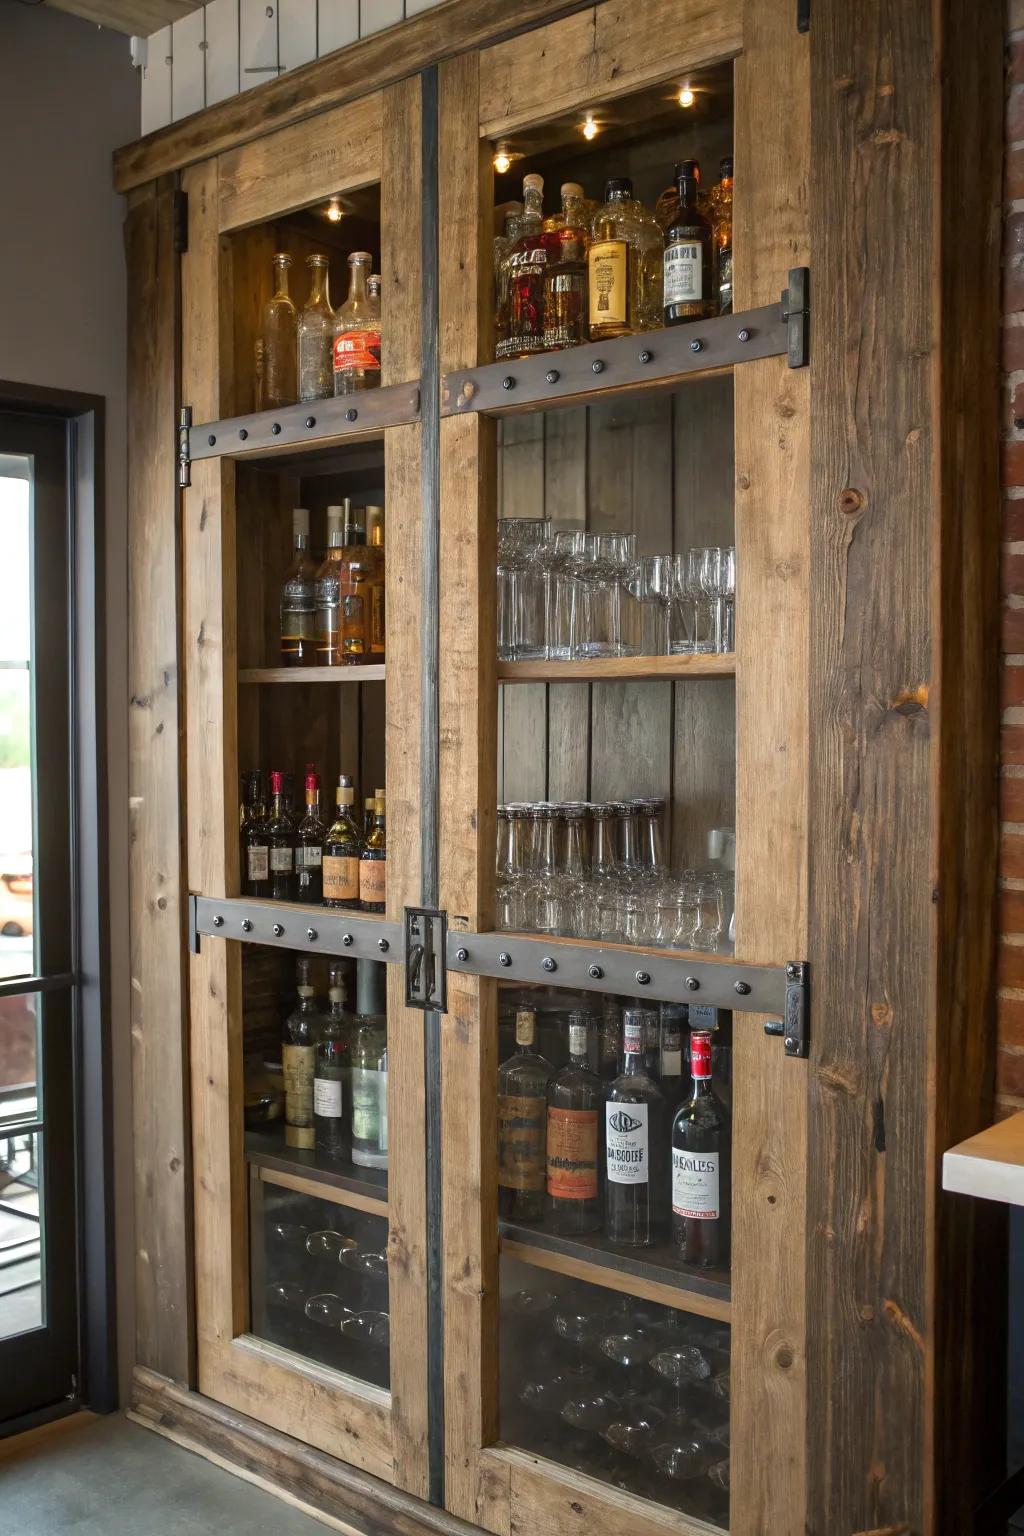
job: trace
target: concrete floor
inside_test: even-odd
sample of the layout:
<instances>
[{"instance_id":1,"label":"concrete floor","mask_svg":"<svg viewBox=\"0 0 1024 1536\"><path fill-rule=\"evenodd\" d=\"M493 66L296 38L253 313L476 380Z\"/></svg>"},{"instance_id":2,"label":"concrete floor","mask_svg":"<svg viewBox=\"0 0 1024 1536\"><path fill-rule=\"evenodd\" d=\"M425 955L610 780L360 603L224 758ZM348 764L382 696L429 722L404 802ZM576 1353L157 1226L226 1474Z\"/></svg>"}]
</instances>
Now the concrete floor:
<instances>
[{"instance_id":1,"label":"concrete floor","mask_svg":"<svg viewBox=\"0 0 1024 1536\"><path fill-rule=\"evenodd\" d=\"M325 1526L274 1497L118 1414L104 1417L81 1415L0 1445L0 1536L170 1536L318 1536L324 1536Z\"/></svg>"}]
</instances>

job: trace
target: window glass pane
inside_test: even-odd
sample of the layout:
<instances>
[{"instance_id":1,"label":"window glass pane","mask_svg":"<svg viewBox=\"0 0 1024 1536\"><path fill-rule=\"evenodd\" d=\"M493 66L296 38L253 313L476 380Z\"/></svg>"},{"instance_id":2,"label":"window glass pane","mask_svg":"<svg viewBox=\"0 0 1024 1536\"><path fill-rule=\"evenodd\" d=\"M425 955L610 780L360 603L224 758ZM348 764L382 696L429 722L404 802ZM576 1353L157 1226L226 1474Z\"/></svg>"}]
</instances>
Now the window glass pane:
<instances>
[{"instance_id":1,"label":"window glass pane","mask_svg":"<svg viewBox=\"0 0 1024 1536\"><path fill-rule=\"evenodd\" d=\"M32 1120L39 1115L39 1094L37 1081L39 1053L37 995L0 997L0 1130L10 1122Z\"/></svg>"},{"instance_id":2,"label":"window glass pane","mask_svg":"<svg viewBox=\"0 0 1024 1536\"><path fill-rule=\"evenodd\" d=\"M11 1337L42 1326L44 1320L41 1278L40 1178L42 1139L39 1133L4 1135L0 1132L0 1339Z\"/></svg>"},{"instance_id":3,"label":"window glass pane","mask_svg":"<svg viewBox=\"0 0 1024 1536\"><path fill-rule=\"evenodd\" d=\"M31 506L31 460L9 455L0 457L0 545L5 553L0 565L0 977L27 974L34 969L33 872L33 788L31 778L31 600L32 578L30 546Z\"/></svg>"}]
</instances>

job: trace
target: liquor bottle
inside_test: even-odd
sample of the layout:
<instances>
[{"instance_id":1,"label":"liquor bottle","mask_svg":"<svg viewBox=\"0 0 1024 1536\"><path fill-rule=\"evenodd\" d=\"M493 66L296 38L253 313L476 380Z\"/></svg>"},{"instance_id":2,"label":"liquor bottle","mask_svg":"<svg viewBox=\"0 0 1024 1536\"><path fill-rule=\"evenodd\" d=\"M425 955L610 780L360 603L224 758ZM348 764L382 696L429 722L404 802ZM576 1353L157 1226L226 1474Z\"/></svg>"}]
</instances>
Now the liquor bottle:
<instances>
[{"instance_id":1,"label":"liquor bottle","mask_svg":"<svg viewBox=\"0 0 1024 1536\"><path fill-rule=\"evenodd\" d=\"M262 401L263 409L272 409L295 403L297 398L297 319L295 306L288 292L288 273L293 259L285 253L277 252L273 258L275 288L272 297L264 307L262 316L263 368Z\"/></svg>"},{"instance_id":2,"label":"liquor bottle","mask_svg":"<svg viewBox=\"0 0 1024 1536\"><path fill-rule=\"evenodd\" d=\"M285 1021L283 1044L283 1072L285 1095L285 1137L287 1145L308 1149L314 1146L313 1095L316 1046L321 1020L315 1001L312 980L312 961L304 955L296 961L298 1003Z\"/></svg>"},{"instance_id":3,"label":"liquor bottle","mask_svg":"<svg viewBox=\"0 0 1024 1536\"><path fill-rule=\"evenodd\" d=\"M568 228L555 234L559 244L557 258L546 266L544 278L544 341L546 349L558 349L577 345L589 340L588 281L583 244L576 229Z\"/></svg>"},{"instance_id":4,"label":"liquor bottle","mask_svg":"<svg viewBox=\"0 0 1024 1536\"><path fill-rule=\"evenodd\" d=\"M386 832L385 799L382 793L375 800L374 825L361 853L359 865L359 905L363 911L383 913L386 908Z\"/></svg>"},{"instance_id":5,"label":"liquor bottle","mask_svg":"<svg viewBox=\"0 0 1024 1536\"><path fill-rule=\"evenodd\" d=\"M266 803L264 798L262 772L257 769L254 778L253 798L244 836L244 887L246 895L252 897L265 897L269 895L270 879L269 846L266 828Z\"/></svg>"},{"instance_id":6,"label":"liquor bottle","mask_svg":"<svg viewBox=\"0 0 1024 1536\"><path fill-rule=\"evenodd\" d=\"M669 326L711 316L717 312L714 284L713 243L710 222L697 205L699 182L699 163L693 160L678 162L675 168L679 205L672 225L665 236L664 257L664 325Z\"/></svg>"},{"instance_id":7,"label":"liquor bottle","mask_svg":"<svg viewBox=\"0 0 1024 1536\"><path fill-rule=\"evenodd\" d=\"M368 839L373 829L375 816L376 799L379 795L383 795L384 790L375 790L374 795L367 797L364 801L363 828L363 842Z\"/></svg>"},{"instance_id":8,"label":"liquor bottle","mask_svg":"<svg viewBox=\"0 0 1024 1536\"><path fill-rule=\"evenodd\" d=\"M358 251L348 257L350 275L348 296L337 312L334 331L333 356L334 394L338 396L380 385L380 353L381 337L379 317L375 316L367 288L372 260L370 253Z\"/></svg>"},{"instance_id":9,"label":"liquor bottle","mask_svg":"<svg viewBox=\"0 0 1024 1536\"><path fill-rule=\"evenodd\" d=\"M547 1091L546 1167L547 1171L547 1216L550 1229L564 1235L581 1235L600 1229L602 1218L598 1171L599 1156L600 1112L604 1095L604 1084L588 1066L592 1016L581 1011L569 1014L569 1063L551 1078Z\"/></svg>"},{"instance_id":10,"label":"liquor bottle","mask_svg":"<svg viewBox=\"0 0 1024 1536\"><path fill-rule=\"evenodd\" d=\"M310 290L306 304L299 316L297 330L298 364L298 392L301 402L331 397L333 393L333 361L334 315L329 298L329 268L327 255L313 253L306 257L306 264L310 270Z\"/></svg>"},{"instance_id":11,"label":"liquor bottle","mask_svg":"<svg viewBox=\"0 0 1024 1536\"><path fill-rule=\"evenodd\" d=\"M352 776L340 775L336 792L337 815L325 836L322 861L323 905L333 909L359 909L359 867L363 841L352 818L354 792Z\"/></svg>"},{"instance_id":12,"label":"liquor bottle","mask_svg":"<svg viewBox=\"0 0 1024 1536\"><path fill-rule=\"evenodd\" d=\"M588 220L583 189L580 184L573 182L563 183L560 189L561 207L559 211L544 218L543 229L545 233L561 234L566 231L575 231L581 246L581 258L585 260L589 236Z\"/></svg>"},{"instance_id":13,"label":"liquor bottle","mask_svg":"<svg viewBox=\"0 0 1024 1536\"><path fill-rule=\"evenodd\" d=\"M508 275L507 285L508 315L507 333L496 350L498 356L512 358L535 354L545 350L544 331L544 277L548 262L557 259L559 248L557 236L543 232L543 177L532 172L524 178L523 191L524 211L518 223L519 234L505 255L504 266Z\"/></svg>"},{"instance_id":14,"label":"liquor bottle","mask_svg":"<svg viewBox=\"0 0 1024 1536\"><path fill-rule=\"evenodd\" d=\"M264 408L265 387L264 364L264 342L262 336L255 338L254 347L253 401L253 410L260 413Z\"/></svg>"},{"instance_id":15,"label":"liquor bottle","mask_svg":"<svg viewBox=\"0 0 1024 1536\"><path fill-rule=\"evenodd\" d=\"M505 1219L528 1222L541 1222L545 1211L547 1089L554 1067L535 1049L536 1015L534 1009L525 1007L516 1012L516 1051L500 1067L498 1073L498 1191L499 1213Z\"/></svg>"},{"instance_id":16,"label":"liquor bottle","mask_svg":"<svg viewBox=\"0 0 1024 1536\"><path fill-rule=\"evenodd\" d=\"M712 190L709 201L714 240L716 261L715 278L716 282L717 314L727 314L732 313L733 161L730 155L720 160L720 180Z\"/></svg>"},{"instance_id":17,"label":"liquor bottle","mask_svg":"<svg viewBox=\"0 0 1024 1536\"><path fill-rule=\"evenodd\" d=\"M509 289L512 267L506 260L507 255L524 230L522 203L515 202L504 206L504 232L494 236L493 244L493 261L495 300L495 347L497 358L506 355L508 347L509 323Z\"/></svg>"},{"instance_id":18,"label":"liquor bottle","mask_svg":"<svg viewBox=\"0 0 1024 1536\"><path fill-rule=\"evenodd\" d=\"M371 337L370 350L380 364L381 359L382 315L381 293L382 289L382 279L380 274L371 274L367 280L367 296L369 308Z\"/></svg>"},{"instance_id":19,"label":"liquor bottle","mask_svg":"<svg viewBox=\"0 0 1024 1536\"><path fill-rule=\"evenodd\" d=\"M292 901L295 894L295 831L284 805L283 773L273 770L270 775L271 805L265 824L265 832L269 853L269 887L266 894L273 900Z\"/></svg>"},{"instance_id":20,"label":"liquor bottle","mask_svg":"<svg viewBox=\"0 0 1024 1536\"><path fill-rule=\"evenodd\" d=\"M385 560L384 537L384 507L368 505L365 510L367 538L367 591L365 595L367 643L366 661L380 664L385 658Z\"/></svg>"},{"instance_id":21,"label":"liquor bottle","mask_svg":"<svg viewBox=\"0 0 1024 1536\"><path fill-rule=\"evenodd\" d=\"M613 178L606 183L605 202L593 216L588 254L589 320L591 341L603 339L661 326L661 264L662 236L656 220L633 196L630 178Z\"/></svg>"},{"instance_id":22,"label":"liquor bottle","mask_svg":"<svg viewBox=\"0 0 1024 1536\"><path fill-rule=\"evenodd\" d=\"M659 1056L658 1073L659 1085L669 1107L679 1103L683 1092L683 1033L687 1025L688 1017L688 1005L663 1002L659 1006Z\"/></svg>"},{"instance_id":23,"label":"liquor bottle","mask_svg":"<svg viewBox=\"0 0 1024 1536\"><path fill-rule=\"evenodd\" d=\"M323 872L322 868L323 848L326 832L320 810L320 779L315 770L307 768L305 779L305 814L297 829L295 853L297 900L304 903L317 905L323 902Z\"/></svg>"},{"instance_id":24,"label":"liquor bottle","mask_svg":"<svg viewBox=\"0 0 1024 1536\"><path fill-rule=\"evenodd\" d=\"M248 872L247 867L247 837L249 829L256 815L261 798L261 787L262 777L261 770L245 770L240 776L241 795L239 821L240 879L242 891L247 893Z\"/></svg>"},{"instance_id":25,"label":"liquor bottle","mask_svg":"<svg viewBox=\"0 0 1024 1536\"><path fill-rule=\"evenodd\" d=\"M303 508L294 508L293 513L293 558L282 583L280 609L280 652L282 664L290 666L311 666L316 664L315 641L315 589L316 567L309 550L309 511Z\"/></svg>"},{"instance_id":26,"label":"liquor bottle","mask_svg":"<svg viewBox=\"0 0 1024 1536\"><path fill-rule=\"evenodd\" d=\"M711 1034L695 1031L691 1036L692 1096L677 1109L672 1128L672 1240L679 1256L686 1263L713 1268L726 1268L729 1260L730 1124L727 1111L712 1087Z\"/></svg>"},{"instance_id":27,"label":"liquor bottle","mask_svg":"<svg viewBox=\"0 0 1024 1536\"><path fill-rule=\"evenodd\" d=\"M343 556L343 507L331 504L327 509L327 550L314 580L316 663L321 666L338 665L341 659L340 610L341 567Z\"/></svg>"},{"instance_id":28,"label":"liquor bottle","mask_svg":"<svg viewBox=\"0 0 1024 1536\"><path fill-rule=\"evenodd\" d=\"M352 1161L360 1167L387 1168L388 1159L387 1048L385 1000L386 966L374 961L360 960L356 962L357 1010L352 1052Z\"/></svg>"},{"instance_id":29,"label":"liquor bottle","mask_svg":"<svg viewBox=\"0 0 1024 1536\"><path fill-rule=\"evenodd\" d=\"M329 972L328 1009L323 1019L316 1047L313 1098L315 1141L316 1149L335 1159L345 1158L349 1149L350 1125L350 1055L349 1042L351 1022L345 1010L345 994L342 962L331 961Z\"/></svg>"},{"instance_id":30,"label":"liquor bottle","mask_svg":"<svg viewBox=\"0 0 1024 1536\"><path fill-rule=\"evenodd\" d=\"M663 1240L668 1163L664 1097L644 1069L644 1049L651 1009L629 1007L623 1013L623 1071L611 1084L606 1102L606 1161L605 1234L610 1241L621 1246L647 1247Z\"/></svg>"},{"instance_id":31,"label":"liquor bottle","mask_svg":"<svg viewBox=\"0 0 1024 1536\"><path fill-rule=\"evenodd\" d=\"M369 560L366 547L365 516L363 509L353 508L348 497L344 502L342 551L339 584L340 663L359 666L366 661L368 624Z\"/></svg>"}]
</instances>

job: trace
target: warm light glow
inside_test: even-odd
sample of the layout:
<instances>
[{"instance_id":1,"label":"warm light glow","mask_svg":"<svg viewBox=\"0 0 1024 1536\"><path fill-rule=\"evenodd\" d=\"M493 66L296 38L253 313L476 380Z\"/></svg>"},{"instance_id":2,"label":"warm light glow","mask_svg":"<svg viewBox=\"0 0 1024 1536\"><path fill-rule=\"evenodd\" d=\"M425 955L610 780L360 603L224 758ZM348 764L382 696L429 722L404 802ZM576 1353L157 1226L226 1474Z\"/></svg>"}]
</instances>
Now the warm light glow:
<instances>
[{"instance_id":1,"label":"warm light glow","mask_svg":"<svg viewBox=\"0 0 1024 1536\"><path fill-rule=\"evenodd\" d=\"M679 104L682 108L689 108L693 106L695 99L695 94L689 86L685 86L679 90L678 100Z\"/></svg>"},{"instance_id":2,"label":"warm light glow","mask_svg":"<svg viewBox=\"0 0 1024 1536\"><path fill-rule=\"evenodd\" d=\"M510 168L512 161L511 156L508 151L504 146L500 146L494 156L493 161L493 167L497 174L504 175Z\"/></svg>"},{"instance_id":3,"label":"warm light glow","mask_svg":"<svg viewBox=\"0 0 1024 1536\"><path fill-rule=\"evenodd\" d=\"M592 116L588 115L583 125L581 130L585 139L589 141L593 140L598 132L598 125Z\"/></svg>"},{"instance_id":4,"label":"warm light glow","mask_svg":"<svg viewBox=\"0 0 1024 1536\"><path fill-rule=\"evenodd\" d=\"M332 198L326 210L326 217L332 222L339 222L343 217L343 211L340 205L338 198Z\"/></svg>"}]
</instances>

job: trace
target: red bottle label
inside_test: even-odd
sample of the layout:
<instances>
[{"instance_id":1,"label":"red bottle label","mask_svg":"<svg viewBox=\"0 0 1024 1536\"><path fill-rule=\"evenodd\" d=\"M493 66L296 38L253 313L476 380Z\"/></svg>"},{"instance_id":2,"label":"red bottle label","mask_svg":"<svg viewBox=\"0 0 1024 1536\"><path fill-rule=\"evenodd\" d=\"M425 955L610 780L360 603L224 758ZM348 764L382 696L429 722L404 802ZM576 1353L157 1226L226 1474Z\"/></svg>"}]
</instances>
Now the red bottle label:
<instances>
[{"instance_id":1,"label":"red bottle label","mask_svg":"<svg viewBox=\"0 0 1024 1536\"><path fill-rule=\"evenodd\" d=\"M357 369L368 371L379 371L380 334L376 331L364 330L342 332L334 338L333 367L335 372Z\"/></svg>"}]
</instances>

